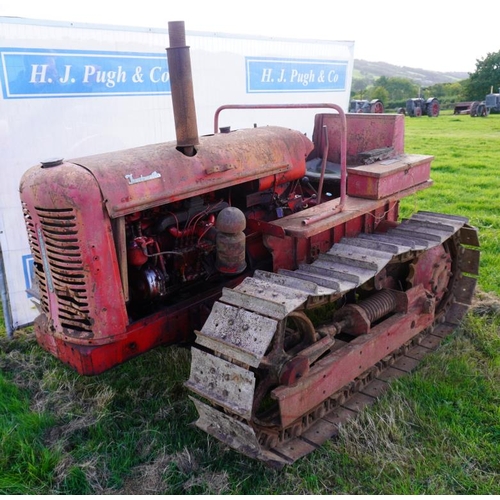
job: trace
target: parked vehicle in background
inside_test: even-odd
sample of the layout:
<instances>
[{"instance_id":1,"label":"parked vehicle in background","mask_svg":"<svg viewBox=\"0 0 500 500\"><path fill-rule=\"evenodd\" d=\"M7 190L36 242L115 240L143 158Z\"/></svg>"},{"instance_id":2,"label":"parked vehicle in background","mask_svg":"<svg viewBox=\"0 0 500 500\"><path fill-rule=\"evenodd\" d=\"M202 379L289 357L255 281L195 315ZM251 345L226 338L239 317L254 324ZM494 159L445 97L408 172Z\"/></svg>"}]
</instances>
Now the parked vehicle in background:
<instances>
[{"instance_id":1,"label":"parked vehicle in background","mask_svg":"<svg viewBox=\"0 0 500 500\"><path fill-rule=\"evenodd\" d=\"M374 99L370 101L368 100L351 100L350 104L349 113L384 113L384 105L380 99Z\"/></svg>"},{"instance_id":2,"label":"parked vehicle in background","mask_svg":"<svg viewBox=\"0 0 500 500\"><path fill-rule=\"evenodd\" d=\"M480 117L485 117L489 114L489 110L487 106L486 105L485 101L480 102L476 101L475 101L471 103L470 112L470 116L473 117L482 116Z\"/></svg>"},{"instance_id":3,"label":"parked vehicle in background","mask_svg":"<svg viewBox=\"0 0 500 500\"><path fill-rule=\"evenodd\" d=\"M425 114L430 117L435 117L439 116L440 109L440 105L438 99L433 97L426 99L420 97L418 98L412 98L407 100L406 105L406 114L411 117L419 117Z\"/></svg>"},{"instance_id":4,"label":"parked vehicle in background","mask_svg":"<svg viewBox=\"0 0 500 500\"><path fill-rule=\"evenodd\" d=\"M470 103L470 116L475 117L479 116L484 117L488 116L490 112L496 113L500 113L500 87L499 89L499 93L493 93L493 87L491 87L490 93L485 96L485 100L480 102L478 101L474 101Z\"/></svg>"},{"instance_id":5,"label":"parked vehicle in background","mask_svg":"<svg viewBox=\"0 0 500 500\"><path fill-rule=\"evenodd\" d=\"M464 102L459 102L455 103L454 108L454 115L463 114L469 114L471 113L471 109L473 105L476 101L466 101Z\"/></svg>"},{"instance_id":6,"label":"parked vehicle in background","mask_svg":"<svg viewBox=\"0 0 500 500\"><path fill-rule=\"evenodd\" d=\"M500 87L499 89L499 93L493 93L492 89L491 88L490 94L486 95L485 100L485 105L487 109L488 114L491 112L500 113Z\"/></svg>"}]
</instances>

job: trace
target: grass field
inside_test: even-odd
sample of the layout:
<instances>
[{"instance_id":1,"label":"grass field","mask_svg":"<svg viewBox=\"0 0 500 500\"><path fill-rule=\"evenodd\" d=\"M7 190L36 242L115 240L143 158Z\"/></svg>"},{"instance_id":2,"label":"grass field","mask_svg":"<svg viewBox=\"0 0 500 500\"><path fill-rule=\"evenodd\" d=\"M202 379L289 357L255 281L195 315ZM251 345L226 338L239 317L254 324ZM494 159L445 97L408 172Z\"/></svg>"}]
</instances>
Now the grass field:
<instances>
[{"instance_id":1,"label":"grass field","mask_svg":"<svg viewBox=\"0 0 500 500\"><path fill-rule=\"evenodd\" d=\"M97 377L81 377L39 348L29 329L17 333L12 341L5 339L5 326L0 323L0 494L16 494L500 494L500 174L500 114L478 119L444 114L437 118L406 118L406 152L435 155L432 173L434 186L402 202L403 217L418 209L465 215L479 228L482 253L479 283L475 304L456 332L412 374L396 381L379 401L341 429L339 438L289 467L277 472L237 454L188 424L197 417L183 385L189 373L189 351L180 347L159 348Z\"/></svg>"}]
</instances>

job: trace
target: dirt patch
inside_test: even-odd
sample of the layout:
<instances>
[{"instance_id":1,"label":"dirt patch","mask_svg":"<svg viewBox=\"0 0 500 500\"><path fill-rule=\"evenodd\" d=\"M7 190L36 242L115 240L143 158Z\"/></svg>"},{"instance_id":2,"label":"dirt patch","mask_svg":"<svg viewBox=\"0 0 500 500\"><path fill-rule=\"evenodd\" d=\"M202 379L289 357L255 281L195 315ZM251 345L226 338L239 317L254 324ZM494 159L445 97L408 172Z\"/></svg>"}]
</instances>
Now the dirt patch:
<instances>
[{"instance_id":1,"label":"dirt patch","mask_svg":"<svg viewBox=\"0 0 500 500\"><path fill-rule=\"evenodd\" d=\"M161 494L168 488L168 481L167 479L169 470L173 461L173 457L165 453L161 453L154 461L137 466L132 469L130 477L125 479L123 488L116 493L120 495L136 495L140 494L144 495Z\"/></svg>"},{"instance_id":2,"label":"dirt patch","mask_svg":"<svg viewBox=\"0 0 500 500\"><path fill-rule=\"evenodd\" d=\"M496 316L500 315L500 297L493 293L489 293L480 291L477 291L473 299L472 306L472 312L480 316Z\"/></svg>"},{"instance_id":3,"label":"dirt patch","mask_svg":"<svg viewBox=\"0 0 500 500\"><path fill-rule=\"evenodd\" d=\"M220 495L229 491L229 475L225 472L212 472L200 466L201 451L184 449L182 452L171 455L164 452L159 455L151 462L139 465L133 468L130 475L124 482L124 486L118 491L106 493L124 495L141 495L164 494L173 488L182 490L187 494L192 494L197 488L214 495Z\"/></svg>"}]
</instances>

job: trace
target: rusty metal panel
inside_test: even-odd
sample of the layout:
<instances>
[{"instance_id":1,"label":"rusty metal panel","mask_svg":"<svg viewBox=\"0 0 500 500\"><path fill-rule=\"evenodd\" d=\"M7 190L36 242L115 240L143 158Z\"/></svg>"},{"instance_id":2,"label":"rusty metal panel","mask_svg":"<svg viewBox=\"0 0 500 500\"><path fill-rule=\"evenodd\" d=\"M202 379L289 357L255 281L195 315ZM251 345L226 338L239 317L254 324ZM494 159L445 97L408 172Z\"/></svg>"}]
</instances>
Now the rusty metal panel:
<instances>
[{"instance_id":1,"label":"rusty metal panel","mask_svg":"<svg viewBox=\"0 0 500 500\"><path fill-rule=\"evenodd\" d=\"M442 338L438 336L433 335L429 335L425 337L421 340L421 345L431 350L435 350L441 344Z\"/></svg>"},{"instance_id":2,"label":"rusty metal panel","mask_svg":"<svg viewBox=\"0 0 500 500\"><path fill-rule=\"evenodd\" d=\"M447 321L452 324L458 325L461 323L462 319L467 312L470 307L466 304L461 304L456 302L451 305L449 313L447 315Z\"/></svg>"},{"instance_id":3,"label":"rusty metal panel","mask_svg":"<svg viewBox=\"0 0 500 500\"><path fill-rule=\"evenodd\" d=\"M473 246L478 247L480 246L479 242L478 233L477 229L468 226L464 226L460 232L460 240L462 244L470 245Z\"/></svg>"},{"instance_id":4,"label":"rusty metal panel","mask_svg":"<svg viewBox=\"0 0 500 500\"><path fill-rule=\"evenodd\" d=\"M468 221L467 217L456 215L452 215L444 214L436 212L424 211L418 211L412 215L411 219L417 221L432 223L445 224L452 226L457 230L463 227Z\"/></svg>"},{"instance_id":5,"label":"rusty metal panel","mask_svg":"<svg viewBox=\"0 0 500 500\"><path fill-rule=\"evenodd\" d=\"M428 348L423 345L416 345L408 350L407 355L409 357L416 359L420 361L421 360L432 351Z\"/></svg>"},{"instance_id":6,"label":"rusty metal panel","mask_svg":"<svg viewBox=\"0 0 500 500\"><path fill-rule=\"evenodd\" d=\"M406 372L393 367L390 367L383 371L378 377L381 380L388 382L394 379L400 378L401 377L407 374Z\"/></svg>"},{"instance_id":7,"label":"rusty metal panel","mask_svg":"<svg viewBox=\"0 0 500 500\"><path fill-rule=\"evenodd\" d=\"M365 268L375 269L377 272L383 268L393 257L393 253L384 251L374 247L362 247L351 243L356 240L352 238L346 238L341 240L341 242L333 246L331 250L326 253L326 255L335 255L340 259L344 258L350 261L355 260L357 266Z\"/></svg>"},{"instance_id":8,"label":"rusty metal panel","mask_svg":"<svg viewBox=\"0 0 500 500\"><path fill-rule=\"evenodd\" d=\"M427 242L424 244L420 244L416 242L405 237L398 237L392 234L391 235L383 233L376 233L374 234L361 234L357 237L360 239L366 239L370 241L378 241L382 243L386 243L395 245L399 248L398 254L406 252L410 250L422 250L427 248Z\"/></svg>"},{"instance_id":9,"label":"rusty metal panel","mask_svg":"<svg viewBox=\"0 0 500 500\"><path fill-rule=\"evenodd\" d=\"M351 419L356 416L356 412L344 407L339 407L334 410L323 417L324 419L333 424L337 427Z\"/></svg>"},{"instance_id":10,"label":"rusty metal panel","mask_svg":"<svg viewBox=\"0 0 500 500\"><path fill-rule=\"evenodd\" d=\"M57 335L65 340L89 345L97 345L114 341L115 337L125 332L128 322L125 306L120 271L110 221L102 207L102 200L99 186L91 174L79 167L62 163L52 167L34 167L24 175L20 188L24 214L27 223L31 249L36 263L35 271L40 282L41 302L43 312L49 317L52 325L47 335Z\"/></svg>"},{"instance_id":11,"label":"rusty metal panel","mask_svg":"<svg viewBox=\"0 0 500 500\"><path fill-rule=\"evenodd\" d=\"M386 382L381 380L375 379L367 385L360 390L361 393L366 394L374 398L378 398L381 395L388 390L389 386Z\"/></svg>"},{"instance_id":12,"label":"rusty metal panel","mask_svg":"<svg viewBox=\"0 0 500 500\"><path fill-rule=\"evenodd\" d=\"M412 371L416 368L419 363L419 360L417 360L411 357L405 356L403 356L397 360L394 364L393 367L401 370L408 373Z\"/></svg>"},{"instance_id":13,"label":"rusty metal panel","mask_svg":"<svg viewBox=\"0 0 500 500\"><path fill-rule=\"evenodd\" d=\"M239 285L233 289L224 288L221 300L227 303L266 315L279 320L285 318L289 313L298 308L305 303L309 296L306 292L298 291L276 285L271 288L265 281L252 278L247 278Z\"/></svg>"},{"instance_id":14,"label":"rusty metal panel","mask_svg":"<svg viewBox=\"0 0 500 500\"><path fill-rule=\"evenodd\" d=\"M470 305L472 302L472 298L476 285L476 279L462 274L455 284L453 291L455 300L458 302L465 303Z\"/></svg>"},{"instance_id":15,"label":"rusty metal panel","mask_svg":"<svg viewBox=\"0 0 500 500\"><path fill-rule=\"evenodd\" d=\"M195 156L186 156L176 149L176 142L161 143L116 152L106 153L70 160L72 165L80 165L92 173L98 182L110 216L116 217L191 197L256 179L263 183L283 182L299 179L305 175L305 158L314 145L302 133L284 128L272 126L245 130L243 135L238 131L228 134L219 134L201 138Z\"/></svg>"},{"instance_id":16,"label":"rusty metal panel","mask_svg":"<svg viewBox=\"0 0 500 500\"><path fill-rule=\"evenodd\" d=\"M286 457L293 462L314 451L318 448L312 444L299 438L296 438L281 445L277 447L277 451Z\"/></svg>"},{"instance_id":17,"label":"rusty metal panel","mask_svg":"<svg viewBox=\"0 0 500 500\"><path fill-rule=\"evenodd\" d=\"M259 279L263 279L271 283L306 292L311 295L329 295L335 292L335 290L331 288L323 287L312 281L297 278L287 274L287 270L279 270L278 273L273 273L256 269L253 276Z\"/></svg>"},{"instance_id":18,"label":"rusty metal panel","mask_svg":"<svg viewBox=\"0 0 500 500\"><path fill-rule=\"evenodd\" d=\"M219 411L212 407L190 396L198 411L199 417L195 424L198 427L227 445L248 456L255 459L262 460L270 466L278 468L286 464L292 463L292 461L269 450L262 449L259 444L254 429L245 423Z\"/></svg>"},{"instance_id":19,"label":"rusty metal panel","mask_svg":"<svg viewBox=\"0 0 500 500\"><path fill-rule=\"evenodd\" d=\"M303 433L301 437L313 443L317 446L321 445L327 440L338 434L338 426L328 421L323 419L318 419L309 429Z\"/></svg>"},{"instance_id":20,"label":"rusty metal panel","mask_svg":"<svg viewBox=\"0 0 500 500\"><path fill-rule=\"evenodd\" d=\"M376 400L375 398L367 394L360 393L356 393L343 404L343 406L350 410L355 412L359 412L367 406L373 404Z\"/></svg>"},{"instance_id":21,"label":"rusty metal panel","mask_svg":"<svg viewBox=\"0 0 500 500\"><path fill-rule=\"evenodd\" d=\"M359 164L360 153L380 148L392 147L395 156L404 152L404 116L396 114L379 114L363 115L348 113L346 117L347 127L347 165ZM313 137L315 145L314 155L321 157L325 141L323 127L327 128L329 146L328 161L335 163L340 163L340 148L338 147L341 122L337 114L319 114L316 116Z\"/></svg>"},{"instance_id":22,"label":"rusty metal panel","mask_svg":"<svg viewBox=\"0 0 500 500\"><path fill-rule=\"evenodd\" d=\"M316 265L300 264L298 269L294 271L282 270L284 274L295 276L305 280L307 279L312 281L323 287L328 287L336 292L344 291L344 289L350 290L356 286L357 282L350 281L346 284L336 275ZM353 280L357 278L353 276Z\"/></svg>"},{"instance_id":23,"label":"rusty metal panel","mask_svg":"<svg viewBox=\"0 0 500 500\"><path fill-rule=\"evenodd\" d=\"M396 244L396 243L384 241L379 234L360 233L356 238L342 238L340 243L360 248L367 249L364 251L372 251L372 250L385 252L391 255L397 255L411 250L411 247Z\"/></svg>"},{"instance_id":24,"label":"rusty metal panel","mask_svg":"<svg viewBox=\"0 0 500 500\"><path fill-rule=\"evenodd\" d=\"M442 243L447 240L454 231L453 227L450 226L449 229L441 225L432 225L432 226L422 223L416 222L412 220L405 220L397 227L389 232L404 232L429 241L430 242L435 242ZM434 245L429 242L430 247Z\"/></svg>"},{"instance_id":25,"label":"rusty metal panel","mask_svg":"<svg viewBox=\"0 0 500 500\"><path fill-rule=\"evenodd\" d=\"M218 302L213 305L211 313L200 332L197 332L197 343L205 346L254 367L258 367L275 333L277 326L277 321L242 309Z\"/></svg>"},{"instance_id":26,"label":"rusty metal panel","mask_svg":"<svg viewBox=\"0 0 500 500\"><path fill-rule=\"evenodd\" d=\"M474 275L478 275L479 271L480 251L472 248L461 247L460 264L460 268L462 272L469 273Z\"/></svg>"},{"instance_id":27,"label":"rusty metal panel","mask_svg":"<svg viewBox=\"0 0 500 500\"><path fill-rule=\"evenodd\" d=\"M379 161L369 165L357 166L348 168L347 194L350 196L372 199L381 199L417 185L423 183L429 179L430 175L430 167L433 157L422 155L402 155L394 159Z\"/></svg>"},{"instance_id":28,"label":"rusty metal panel","mask_svg":"<svg viewBox=\"0 0 500 500\"><path fill-rule=\"evenodd\" d=\"M344 236L350 237L355 236L362 232L365 225L364 221L367 215L370 217L375 216L374 211L380 209L393 220L397 219L398 207L398 200L412 195L421 190L432 186L432 181L431 180L395 194L390 197L390 209L387 205L388 199L375 200L351 197L347 197L343 212L334 212L339 203L338 198L309 208L303 211L272 221L271 224L281 227L287 235L302 239L308 238L323 231L334 230L334 241L338 242ZM317 219L314 223L305 224L304 221ZM283 240L273 246L283 245ZM330 212L331 216L323 217Z\"/></svg>"},{"instance_id":29,"label":"rusty metal panel","mask_svg":"<svg viewBox=\"0 0 500 500\"><path fill-rule=\"evenodd\" d=\"M327 258L326 254L321 254L317 260L310 265L306 264L301 264L298 268L304 271L313 273L314 272L318 273L329 279L335 279L339 281L349 282L349 287L352 288L372 277L376 274L374 270L358 267L355 262L341 262L333 256Z\"/></svg>"},{"instance_id":30,"label":"rusty metal panel","mask_svg":"<svg viewBox=\"0 0 500 500\"><path fill-rule=\"evenodd\" d=\"M200 428L204 430L208 433L216 437L223 436L222 442L231 441L232 445L236 444L240 446L244 446L256 453L260 451L260 446L257 440L254 430L246 424L218 411L212 407L190 396L197 409L199 414L199 419L194 423Z\"/></svg>"},{"instance_id":31,"label":"rusty metal panel","mask_svg":"<svg viewBox=\"0 0 500 500\"><path fill-rule=\"evenodd\" d=\"M279 387L272 391L272 397L279 401L282 420L282 426L294 422L298 417L316 406L325 398L325 394L332 394L342 388L384 357L385 353L392 352L428 326L432 320L432 314L423 314L419 312L396 314L379 325L374 327L371 334L359 337L344 347L332 353L317 363L311 370L307 378L302 379L293 386Z\"/></svg>"},{"instance_id":32,"label":"rusty metal panel","mask_svg":"<svg viewBox=\"0 0 500 500\"><path fill-rule=\"evenodd\" d=\"M186 386L198 394L247 419L251 418L253 400L255 385L255 377L253 373L229 362L193 347L192 351L191 374Z\"/></svg>"},{"instance_id":33,"label":"rusty metal panel","mask_svg":"<svg viewBox=\"0 0 500 500\"><path fill-rule=\"evenodd\" d=\"M456 329L456 325L450 323L444 322L446 323L442 323L435 327L433 331L432 330L432 335L434 335L443 338L447 337L449 335Z\"/></svg>"},{"instance_id":34,"label":"rusty metal panel","mask_svg":"<svg viewBox=\"0 0 500 500\"><path fill-rule=\"evenodd\" d=\"M457 223L453 224L448 224L441 222L418 219L418 213L417 216L410 219L403 219L400 225L400 228L409 229L426 234L431 234L440 236L442 242L449 238L451 234L457 232L461 225Z\"/></svg>"}]
</instances>

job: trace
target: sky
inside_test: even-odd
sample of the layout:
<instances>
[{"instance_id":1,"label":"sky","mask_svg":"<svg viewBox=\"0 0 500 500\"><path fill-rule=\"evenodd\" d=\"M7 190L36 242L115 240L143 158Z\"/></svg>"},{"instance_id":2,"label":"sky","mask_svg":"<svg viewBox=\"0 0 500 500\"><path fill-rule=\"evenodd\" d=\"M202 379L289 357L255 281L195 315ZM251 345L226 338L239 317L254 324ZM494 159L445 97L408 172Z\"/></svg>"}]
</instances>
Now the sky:
<instances>
[{"instance_id":1,"label":"sky","mask_svg":"<svg viewBox=\"0 0 500 500\"><path fill-rule=\"evenodd\" d=\"M0 0L0 16L14 16L35 19L157 28L167 28L169 21L184 21L186 31L198 31L252 35L283 38L355 41L354 58L443 72L475 72L477 60L483 60L488 54L500 51L500 32L489 16L498 17L498 0L476 0L467 6L441 0L420 0L413 2L402 0L326 0L298 1L286 0L148 0L131 1L101 0Z\"/></svg>"}]
</instances>

